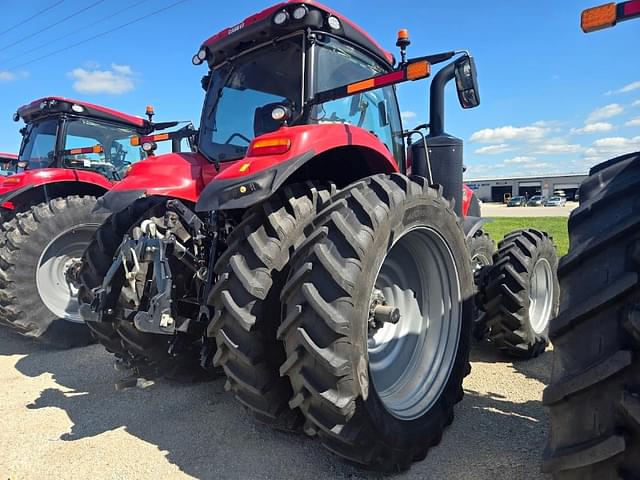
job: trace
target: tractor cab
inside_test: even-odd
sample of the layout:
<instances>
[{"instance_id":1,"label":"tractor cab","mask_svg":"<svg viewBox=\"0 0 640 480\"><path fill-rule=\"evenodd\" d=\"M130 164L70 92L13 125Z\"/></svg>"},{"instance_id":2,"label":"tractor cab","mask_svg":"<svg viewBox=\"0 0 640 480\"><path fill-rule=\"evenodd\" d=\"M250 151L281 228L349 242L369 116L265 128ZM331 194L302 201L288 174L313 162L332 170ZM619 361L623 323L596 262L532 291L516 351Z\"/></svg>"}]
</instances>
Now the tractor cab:
<instances>
[{"instance_id":1,"label":"tractor cab","mask_svg":"<svg viewBox=\"0 0 640 480\"><path fill-rule=\"evenodd\" d=\"M285 182L290 172L305 163L306 175L346 185L370 171L416 173L444 186L446 196L454 200L460 214L463 202L461 140L444 133L444 85L455 77L460 101L465 109L479 104L474 62L467 52L450 52L412 59L406 59L406 48L410 43L406 29L399 33L397 44L402 50L399 63L360 28L330 8L312 1L290 1L267 9L207 39L191 61L197 65L207 62L210 70L201 83L207 92L201 119L198 151L224 170L215 178L219 181L242 177L262 171L272 187L265 196ZM430 77L432 64L449 60L458 54L462 55L440 71L431 85L431 123L417 130L403 131L395 84ZM201 198L202 209L221 208L220 200L230 195L217 189L220 182L210 184L209 202ZM253 201L260 200L264 179L260 178L244 189ZM237 201L227 208L242 207ZM421 140L412 145L406 138Z\"/></svg>"},{"instance_id":2,"label":"tractor cab","mask_svg":"<svg viewBox=\"0 0 640 480\"><path fill-rule=\"evenodd\" d=\"M23 137L17 161L17 172L49 168L84 170L97 173L112 181L119 180L130 165L146 157L146 153L142 148L130 146L130 137L149 133L156 128L150 120L126 114L104 107L61 97L45 97L20 107L14 115L14 120L18 121L22 119L26 124L21 130ZM174 126L173 122L164 127Z\"/></svg>"}]
</instances>

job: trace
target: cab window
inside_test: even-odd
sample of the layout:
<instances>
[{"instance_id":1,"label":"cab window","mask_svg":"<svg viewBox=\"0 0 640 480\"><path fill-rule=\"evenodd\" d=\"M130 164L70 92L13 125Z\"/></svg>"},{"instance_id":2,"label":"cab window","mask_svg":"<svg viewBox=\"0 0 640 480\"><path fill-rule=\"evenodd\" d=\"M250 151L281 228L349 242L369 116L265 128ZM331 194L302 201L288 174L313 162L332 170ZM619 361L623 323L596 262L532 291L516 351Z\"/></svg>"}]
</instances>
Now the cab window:
<instances>
[{"instance_id":1,"label":"cab window","mask_svg":"<svg viewBox=\"0 0 640 480\"><path fill-rule=\"evenodd\" d=\"M404 146L399 112L394 87L384 87L378 89L327 102L314 106L311 113L311 121L317 123L347 123L364 129L376 136L396 159L401 166L404 161ZM314 92L318 93L387 72L378 62L355 47L334 37L319 34L314 69L316 73Z\"/></svg>"}]
</instances>

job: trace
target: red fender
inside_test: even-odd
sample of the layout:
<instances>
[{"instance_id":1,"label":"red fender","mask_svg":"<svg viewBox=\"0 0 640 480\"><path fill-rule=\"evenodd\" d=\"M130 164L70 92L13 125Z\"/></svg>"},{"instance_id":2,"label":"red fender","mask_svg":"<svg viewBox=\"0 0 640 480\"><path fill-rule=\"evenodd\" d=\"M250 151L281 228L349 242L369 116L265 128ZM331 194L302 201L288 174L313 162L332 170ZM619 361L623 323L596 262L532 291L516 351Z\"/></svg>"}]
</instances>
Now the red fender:
<instances>
[{"instance_id":1,"label":"red fender","mask_svg":"<svg viewBox=\"0 0 640 480\"><path fill-rule=\"evenodd\" d=\"M102 175L94 172L88 171L59 168L45 168L43 169L29 170L0 179L0 195L4 195L15 190L62 182L80 182L99 186L108 191L114 184Z\"/></svg>"},{"instance_id":2,"label":"red fender","mask_svg":"<svg viewBox=\"0 0 640 480\"><path fill-rule=\"evenodd\" d=\"M359 127L347 124L317 124L281 128L274 132L257 137L253 140L252 145L262 140L288 138L292 145L286 153L274 155L256 156L249 156L231 165L217 176L215 180L226 180L244 177L270 169L290 160L298 158L310 152L317 156L331 149L348 146L361 147L370 150L372 154L370 161L376 161L376 170L387 173L398 172L398 165L392 154L380 140L373 134Z\"/></svg>"},{"instance_id":3,"label":"red fender","mask_svg":"<svg viewBox=\"0 0 640 480\"><path fill-rule=\"evenodd\" d=\"M471 188L464 184L463 186L462 209L462 213L465 218L468 214L469 209L474 192Z\"/></svg>"},{"instance_id":4,"label":"red fender","mask_svg":"<svg viewBox=\"0 0 640 480\"><path fill-rule=\"evenodd\" d=\"M147 158L132 165L123 179L112 188L112 192L120 192L134 190L141 190L148 196L156 195L176 198L192 202L196 201L205 185L216 176L217 172L214 165L203 156L196 153L172 153Z\"/></svg>"}]
</instances>

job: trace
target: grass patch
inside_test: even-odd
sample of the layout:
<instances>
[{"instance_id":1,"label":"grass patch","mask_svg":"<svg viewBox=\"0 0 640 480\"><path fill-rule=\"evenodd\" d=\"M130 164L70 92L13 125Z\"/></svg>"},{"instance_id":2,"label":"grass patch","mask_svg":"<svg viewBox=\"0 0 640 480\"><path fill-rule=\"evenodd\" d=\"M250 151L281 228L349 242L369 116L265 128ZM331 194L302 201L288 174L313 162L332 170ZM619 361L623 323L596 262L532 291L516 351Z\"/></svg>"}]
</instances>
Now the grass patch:
<instances>
[{"instance_id":1,"label":"grass patch","mask_svg":"<svg viewBox=\"0 0 640 480\"><path fill-rule=\"evenodd\" d=\"M493 217L491 222L483 226L483 230L490 234L496 243L502 239L506 234L514 230L529 228L533 228L547 232L552 236L557 247L558 255L563 256L567 253L569 245L567 226L568 218L564 217Z\"/></svg>"}]
</instances>

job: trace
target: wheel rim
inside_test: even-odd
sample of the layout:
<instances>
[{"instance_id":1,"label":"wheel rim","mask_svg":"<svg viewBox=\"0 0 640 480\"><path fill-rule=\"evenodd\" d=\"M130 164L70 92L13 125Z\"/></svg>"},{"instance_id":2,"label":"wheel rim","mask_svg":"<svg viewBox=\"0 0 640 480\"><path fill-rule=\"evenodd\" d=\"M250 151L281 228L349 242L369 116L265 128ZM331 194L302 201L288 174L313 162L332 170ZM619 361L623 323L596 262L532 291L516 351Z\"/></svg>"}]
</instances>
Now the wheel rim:
<instances>
[{"instance_id":1,"label":"wheel rim","mask_svg":"<svg viewBox=\"0 0 640 480\"><path fill-rule=\"evenodd\" d=\"M491 265L491 259L487 257L483 252L477 252L472 257L472 262L473 274L477 274L483 267Z\"/></svg>"},{"instance_id":2,"label":"wheel rim","mask_svg":"<svg viewBox=\"0 0 640 480\"><path fill-rule=\"evenodd\" d=\"M529 293L529 315L531 326L535 333L539 334L545 331L550 319L552 313L553 295L553 275L551 266L549 262L546 258L541 258L535 263L531 279L531 283Z\"/></svg>"},{"instance_id":3,"label":"wheel rim","mask_svg":"<svg viewBox=\"0 0 640 480\"><path fill-rule=\"evenodd\" d=\"M80 260L96 229L99 224L81 224L67 230L55 237L45 248L38 262L36 273L36 284L38 293L43 303L56 317L82 324L83 320L79 312L79 303L77 297L77 288L70 283L66 276L66 272L75 262Z\"/></svg>"},{"instance_id":4,"label":"wheel rim","mask_svg":"<svg viewBox=\"0 0 640 480\"><path fill-rule=\"evenodd\" d=\"M423 416L439 398L446 385L456 358L462 322L462 316L459 277L454 258L444 239L433 230L423 226L409 231L396 240L380 267L374 287L384 295L386 303L399 309L401 317L397 324L385 323L379 328L369 328L368 344L369 370L375 390L387 411L400 420L411 420Z\"/></svg>"}]
</instances>

